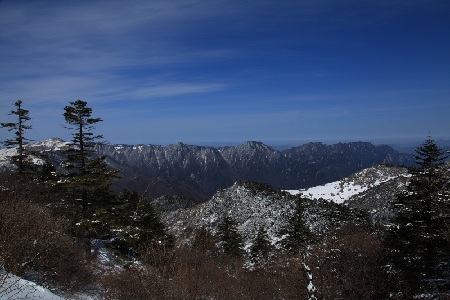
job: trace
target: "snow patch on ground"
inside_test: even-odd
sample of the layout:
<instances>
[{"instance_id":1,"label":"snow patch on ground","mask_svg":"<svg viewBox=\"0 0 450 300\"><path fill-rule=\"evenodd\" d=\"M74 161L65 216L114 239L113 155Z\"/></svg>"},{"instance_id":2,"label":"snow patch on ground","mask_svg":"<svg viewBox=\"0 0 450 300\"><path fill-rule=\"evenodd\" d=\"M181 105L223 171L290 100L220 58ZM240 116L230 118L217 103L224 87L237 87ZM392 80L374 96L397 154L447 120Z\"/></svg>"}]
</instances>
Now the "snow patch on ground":
<instances>
[{"instance_id":1,"label":"snow patch on ground","mask_svg":"<svg viewBox=\"0 0 450 300\"><path fill-rule=\"evenodd\" d=\"M320 198L340 204L348 200L353 196L363 192L367 190L369 186L363 186L355 184L351 182L341 185L341 181L337 181L323 185L314 187L304 190L287 190L290 194L295 195L301 195L304 197L312 199L318 199Z\"/></svg>"},{"instance_id":2,"label":"snow patch on ground","mask_svg":"<svg viewBox=\"0 0 450 300\"><path fill-rule=\"evenodd\" d=\"M340 204L351 199L354 196L364 192L371 188L394 179L400 176L408 177L409 175L406 169L383 166L378 166L363 170L353 175L342 180L333 182L318 186L302 190L287 190L285 191L293 195L300 195L306 198L313 199L322 199Z\"/></svg>"},{"instance_id":3,"label":"snow patch on ground","mask_svg":"<svg viewBox=\"0 0 450 300\"><path fill-rule=\"evenodd\" d=\"M18 277L11 274L4 273L0 273L0 300L15 299L15 300L28 299L53 300L61 300L66 299L56 295L49 290L32 282L23 279Z\"/></svg>"}]
</instances>

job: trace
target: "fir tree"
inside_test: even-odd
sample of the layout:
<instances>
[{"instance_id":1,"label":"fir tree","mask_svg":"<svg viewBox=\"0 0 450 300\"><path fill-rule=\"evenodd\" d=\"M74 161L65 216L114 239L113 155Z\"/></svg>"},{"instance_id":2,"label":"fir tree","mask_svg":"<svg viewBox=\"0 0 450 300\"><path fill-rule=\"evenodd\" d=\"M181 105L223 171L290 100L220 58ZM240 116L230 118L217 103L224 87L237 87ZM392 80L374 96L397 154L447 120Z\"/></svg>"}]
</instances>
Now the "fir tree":
<instances>
[{"instance_id":1,"label":"fir tree","mask_svg":"<svg viewBox=\"0 0 450 300\"><path fill-rule=\"evenodd\" d=\"M4 141L4 145L9 148L17 147L17 154L11 157L12 163L16 165L18 168L19 173L23 174L22 173L28 170L33 170L34 165L31 161L26 149L25 146L29 140L25 136L25 131L33 128L32 126L24 124L31 119L29 116L29 111L22 108L22 100L15 101L16 110L11 111L10 115L17 115L17 122L1 123L1 127L6 128L10 131L15 130L15 138Z\"/></svg>"},{"instance_id":2,"label":"fir tree","mask_svg":"<svg viewBox=\"0 0 450 300\"><path fill-rule=\"evenodd\" d=\"M39 158L43 160L43 164L39 168L37 172L37 176L40 181L45 182L51 182L55 183L58 179L58 174L56 169L46 153L42 153L38 154Z\"/></svg>"},{"instance_id":3,"label":"fir tree","mask_svg":"<svg viewBox=\"0 0 450 300\"><path fill-rule=\"evenodd\" d=\"M135 199L139 201L134 201L130 204L134 210L131 218L131 223L129 228L134 229L135 233L130 235L137 237L136 245L147 244L151 242L164 243L169 242L170 244L171 237L165 233L165 227L160 218L159 214L155 210L153 206L149 200L142 197L136 198L137 193L133 193Z\"/></svg>"},{"instance_id":4,"label":"fir tree","mask_svg":"<svg viewBox=\"0 0 450 300\"><path fill-rule=\"evenodd\" d=\"M436 168L444 163L447 157L442 149L439 148L431 137L428 137L424 143L424 144L420 146L416 149L415 154L416 163L418 166L418 173L424 174L428 176L432 175L436 172Z\"/></svg>"},{"instance_id":5,"label":"fir tree","mask_svg":"<svg viewBox=\"0 0 450 300\"><path fill-rule=\"evenodd\" d=\"M272 248L268 237L267 233L263 227L259 227L257 234L250 249L250 254L253 259L266 258L269 254Z\"/></svg>"},{"instance_id":6,"label":"fir tree","mask_svg":"<svg viewBox=\"0 0 450 300\"><path fill-rule=\"evenodd\" d=\"M223 252L227 255L234 257L241 257L243 254L243 238L237 230L237 226L235 220L229 216L225 216L218 226L220 242L222 246Z\"/></svg>"},{"instance_id":7,"label":"fir tree","mask_svg":"<svg viewBox=\"0 0 450 300\"><path fill-rule=\"evenodd\" d=\"M66 183L73 192L78 194L82 201L82 213L85 214L89 207L93 202L101 200L105 195L108 196L108 191L110 184L110 179L117 177L117 171L112 169L106 164L105 157L96 155L94 148L104 136L100 135L94 135L95 124L102 121L102 118L92 118L92 109L88 107L86 101L77 100L64 108L64 117L68 125L67 128L73 131L71 147L66 151L66 159L64 163Z\"/></svg>"},{"instance_id":8,"label":"fir tree","mask_svg":"<svg viewBox=\"0 0 450 300\"><path fill-rule=\"evenodd\" d=\"M166 229L158 214L149 200L139 196L136 192L126 190L117 195L111 196L114 200L110 204L97 209L95 215L97 226L95 231L103 235L111 235L116 237L111 245L116 248L124 254L130 256L135 256L139 254L141 250L153 243L160 245L173 245L173 237L166 232Z\"/></svg>"},{"instance_id":9,"label":"fir tree","mask_svg":"<svg viewBox=\"0 0 450 300\"><path fill-rule=\"evenodd\" d=\"M283 235L286 237L282 241L282 245L286 250L294 252L303 251L313 239L313 235L305 223L304 218L304 210L303 199L299 197L296 201L295 211L289 221L287 226L281 231L281 235Z\"/></svg>"},{"instance_id":10,"label":"fir tree","mask_svg":"<svg viewBox=\"0 0 450 300\"><path fill-rule=\"evenodd\" d=\"M439 149L432 139L428 138L423 145L418 148L415 155L417 167L412 170L412 176L407 190L399 195L393 203L396 216L390 225L386 240L389 250L389 256L400 279L396 280L413 293L418 292L420 288L429 289L425 284L426 279L442 276L442 266L448 273L450 269L448 263L450 256L450 242L448 238L448 229L450 225L450 206L448 194L449 173L448 168L442 167L445 159L443 150ZM435 289L440 287L432 287Z\"/></svg>"}]
</instances>

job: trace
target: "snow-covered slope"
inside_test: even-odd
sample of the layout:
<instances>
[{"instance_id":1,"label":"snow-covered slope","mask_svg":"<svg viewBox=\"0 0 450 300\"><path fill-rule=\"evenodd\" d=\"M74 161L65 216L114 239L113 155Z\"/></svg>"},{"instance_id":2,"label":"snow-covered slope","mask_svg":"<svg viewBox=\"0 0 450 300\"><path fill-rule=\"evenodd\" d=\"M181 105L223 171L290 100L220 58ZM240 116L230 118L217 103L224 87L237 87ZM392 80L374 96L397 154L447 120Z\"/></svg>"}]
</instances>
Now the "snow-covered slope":
<instances>
[{"instance_id":1,"label":"snow-covered slope","mask_svg":"<svg viewBox=\"0 0 450 300\"><path fill-rule=\"evenodd\" d=\"M238 231L243 237L246 249L250 247L260 227L265 230L273 246L280 246L276 243L282 239L282 230L287 225L295 210L297 196L275 189L265 184L248 181L238 181L231 187L218 191L209 201L178 213L175 217L167 222L169 231L180 238L180 243L189 242L195 229L204 228L216 235L218 226L225 216L229 216L236 221ZM344 206L320 200L313 200L303 199L305 223L314 234L321 235L331 228L336 226L347 214L342 212L349 210Z\"/></svg>"},{"instance_id":2,"label":"snow-covered slope","mask_svg":"<svg viewBox=\"0 0 450 300\"><path fill-rule=\"evenodd\" d=\"M15 148L3 148L5 149L0 149L0 169L8 169L13 168L13 166L10 161L11 157L15 155L17 155L17 149Z\"/></svg>"},{"instance_id":3,"label":"snow-covered slope","mask_svg":"<svg viewBox=\"0 0 450 300\"><path fill-rule=\"evenodd\" d=\"M410 177L406 168L380 165L375 167L365 169L341 180L333 182L303 190L288 190L288 192L294 195L299 195L311 199L322 199L334 202L340 204L345 202L351 199L355 196L365 192L370 189L390 181L395 180L400 177Z\"/></svg>"},{"instance_id":4,"label":"snow-covered slope","mask_svg":"<svg viewBox=\"0 0 450 300\"><path fill-rule=\"evenodd\" d=\"M53 138L51 139L25 145L25 149L30 153L35 152L57 152L66 150L69 146L70 143L62 140L58 138ZM12 148L8 148L0 149L0 169L9 169L14 168L10 161L12 156L17 155L17 147ZM32 155L32 159L35 164L42 164L43 162L41 158Z\"/></svg>"},{"instance_id":5,"label":"snow-covered slope","mask_svg":"<svg viewBox=\"0 0 450 300\"><path fill-rule=\"evenodd\" d=\"M52 138L47 140L39 142L34 143L27 145L27 149L38 151L62 151L67 150L68 146L69 147L70 143L58 138Z\"/></svg>"},{"instance_id":6,"label":"snow-covered slope","mask_svg":"<svg viewBox=\"0 0 450 300\"><path fill-rule=\"evenodd\" d=\"M238 229L245 241L249 242L254 236L260 227L266 229L269 237L274 244L277 240L277 232L287 223L288 217L292 214L295 204L294 197L286 193L282 193L268 186L253 182L245 181L241 181L236 183L230 188L220 190L207 202L186 210L176 218L170 226L170 230L177 235L185 233L194 228L207 228L213 233L217 233L217 227L221 220L227 215L232 217L238 225Z\"/></svg>"},{"instance_id":7,"label":"snow-covered slope","mask_svg":"<svg viewBox=\"0 0 450 300\"><path fill-rule=\"evenodd\" d=\"M64 298L56 295L49 290L32 282L26 280L13 275L12 274L0 273L0 300L8 300L12 299L17 300L33 299L46 300L62 300L66 298Z\"/></svg>"}]
</instances>

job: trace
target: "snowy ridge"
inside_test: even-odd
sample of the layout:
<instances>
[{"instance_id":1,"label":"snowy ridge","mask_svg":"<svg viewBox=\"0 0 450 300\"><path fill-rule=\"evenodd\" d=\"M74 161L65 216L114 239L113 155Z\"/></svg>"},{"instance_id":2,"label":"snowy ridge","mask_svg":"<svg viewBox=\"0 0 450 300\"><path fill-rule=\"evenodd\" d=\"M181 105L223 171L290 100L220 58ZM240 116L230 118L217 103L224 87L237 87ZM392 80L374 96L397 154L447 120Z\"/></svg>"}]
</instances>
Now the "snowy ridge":
<instances>
[{"instance_id":1,"label":"snowy ridge","mask_svg":"<svg viewBox=\"0 0 450 300\"><path fill-rule=\"evenodd\" d=\"M111 167L120 171L122 176L115 184L116 190L131 189L140 193L149 192L148 196L155 198L166 195L179 195L193 198L198 202L204 202L211 198L218 189L231 186L235 181L248 180L267 183L276 188L288 190L306 188L334 181L371 166L384 163L395 164L409 164L410 156L399 153L387 146L378 146L368 143L362 142L327 145L320 143L311 143L280 151L275 150L260 142L246 142L241 145L218 148L178 143L164 146L152 145L96 144L94 150L100 155L106 157L106 161ZM56 167L60 166L63 159L62 152L71 144L55 138L49 140L27 145L30 150L47 153L49 159ZM0 167L13 168L9 162L11 156L15 154L13 149L0 150ZM147 189L148 183L153 180L153 189ZM35 163L42 164L38 157L35 157Z\"/></svg>"},{"instance_id":2,"label":"snowy ridge","mask_svg":"<svg viewBox=\"0 0 450 300\"><path fill-rule=\"evenodd\" d=\"M198 228L202 227L210 230L213 234L217 233L217 226L224 216L229 215L235 220L238 226L238 231L243 237L247 248L251 245L251 241L260 227L266 230L272 244L274 244L279 240L278 233L282 227L286 225L288 219L291 215L295 206L294 197L287 193L283 193L258 183L243 181L235 183L231 188L220 190L207 202L187 210L178 216L170 226L170 231L174 233L181 233L187 231L188 228ZM251 185L257 185L258 191ZM261 191L261 186L267 190Z\"/></svg>"},{"instance_id":3,"label":"snowy ridge","mask_svg":"<svg viewBox=\"0 0 450 300\"><path fill-rule=\"evenodd\" d=\"M281 189L293 189L308 188L340 179L362 169L380 164L404 164L408 165L411 161L411 157L397 152L387 146L376 146L366 142L342 143L331 145L327 145L320 143L311 143L280 151L274 149L260 142L251 141L235 146L228 146L219 148L191 145L180 143L162 146L154 145L145 145L105 144L96 146L96 152L107 157L107 162L114 168L120 170L123 178L117 182L122 185L119 189L130 188L126 185L133 185L133 189L142 192L146 191L149 179L156 179L159 183L150 192L154 198L170 194L190 197L199 202L204 202L211 198L218 189L231 186L235 182L242 180L249 180L267 183L274 187ZM160 180L174 183L167 186ZM174 192L170 193L171 188Z\"/></svg>"},{"instance_id":4,"label":"snowy ridge","mask_svg":"<svg viewBox=\"0 0 450 300\"><path fill-rule=\"evenodd\" d=\"M293 195L300 195L303 197L311 199L322 199L340 204L341 204L351 199L351 198L379 185L390 181L400 177L410 177L406 168L398 167L392 167L380 165L380 166L365 169L341 180L303 190L288 190L286 191Z\"/></svg>"},{"instance_id":5,"label":"snowy ridge","mask_svg":"<svg viewBox=\"0 0 450 300\"><path fill-rule=\"evenodd\" d=\"M70 143L58 138L52 138L47 140L39 142L34 143L27 145L27 148L33 150L52 151L63 151L67 149L69 147Z\"/></svg>"},{"instance_id":6,"label":"snowy ridge","mask_svg":"<svg viewBox=\"0 0 450 300\"><path fill-rule=\"evenodd\" d=\"M57 152L67 150L71 144L68 142L66 142L58 138L54 138L39 142L27 144L23 147L31 153L34 152ZM0 149L0 168L8 169L15 168L10 161L12 156L17 155L18 146L17 147L9 148ZM43 160L37 156L31 155L32 162L39 165L43 164Z\"/></svg>"},{"instance_id":7,"label":"snowy ridge","mask_svg":"<svg viewBox=\"0 0 450 300\"><path fill-rule=\"evenodd\" d=\"M218 232L218 226L225 216L229 216L237 223L237 230L244 239L244 247L248 252L260 228L266 231L270 243L277 248L281 246L279 242L284 238L282 233L295 211L296 201L298 197L283 191L275 189L265 184L248 181L238 181L232 187L218 191L209 201L178 213L175 218L166 223L170 233L180 238L179 243L189 243L196 229L203 228L208 230L215 236ZM345 206L320 200L302 199L305 210L303 215L306 224L314 234L322 235L330 229L335 227L349 216L348 210Z\"/></svg>"}]
</instances>

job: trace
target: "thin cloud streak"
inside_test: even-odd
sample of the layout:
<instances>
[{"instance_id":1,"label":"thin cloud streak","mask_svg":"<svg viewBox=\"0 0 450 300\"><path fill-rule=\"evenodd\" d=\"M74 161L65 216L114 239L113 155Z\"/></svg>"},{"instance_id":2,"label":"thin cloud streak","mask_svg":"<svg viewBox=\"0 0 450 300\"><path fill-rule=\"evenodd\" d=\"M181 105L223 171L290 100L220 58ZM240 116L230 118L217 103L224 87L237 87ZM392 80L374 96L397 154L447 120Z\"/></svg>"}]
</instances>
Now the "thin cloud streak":
<instances>
[{"instance_id":1,"label":"thin cloud streak","mask_svg":"<svg viewBox=\"0 0 450 300\"><path fill-rule=\"evenodd\" d=\"M442 67L448 64L448 55L435 55L450 50L446 26L440 26L443 11L449 8L448 2L437 0L425 3L421 1L368 1L363 4L355 0L277 2L269 0L253 1L122 1L25 1L0 1L0 108L8 110L16 99L22 99L36 117L36 128L52 128L48 124L60 119L60 113L51 121L51 114L39 111L54 106L63 108L70 101L81 99L88 101L100 114L109 109L118 111L113 120L159 127L147 119L160 115L157 120L172 132L169 137L176 140L194 139L196 133L210 139L215 135L228 139L244 131L248 137L281 136L296 136L296 131L313 131L316 135L339 134L346 129L353 134L381 134L375 125L364 133L351 128L368 128L367 122L350 120L366 118L375 124L394 124L394 117L405 123L407 118L417 118L420 110L428 114L447 108L449 73ZM213 122L212 128L206 136L205 122ZM436 39L436 27L445 34ZM39 119L41 115L50 116L45 122ZM109 110L104 122L114 128L108 119ZM120 142L120 137L114 131L115 141Z\"/></svg>"}]
</instances>

